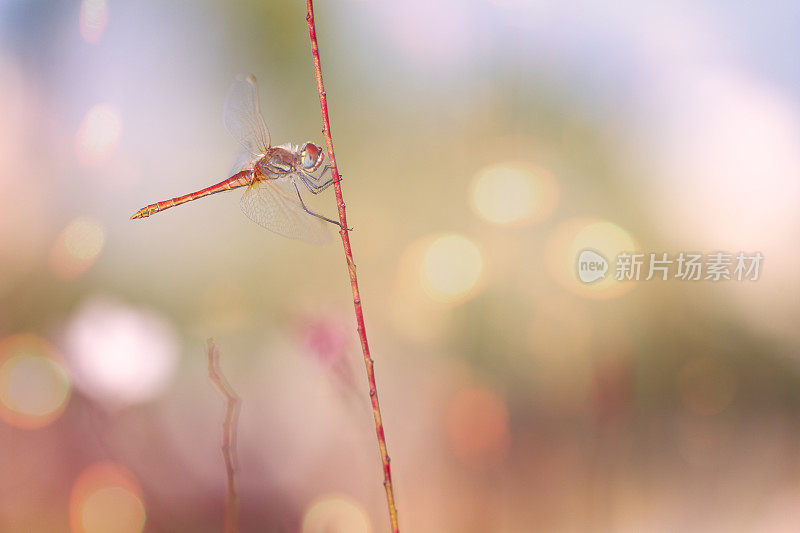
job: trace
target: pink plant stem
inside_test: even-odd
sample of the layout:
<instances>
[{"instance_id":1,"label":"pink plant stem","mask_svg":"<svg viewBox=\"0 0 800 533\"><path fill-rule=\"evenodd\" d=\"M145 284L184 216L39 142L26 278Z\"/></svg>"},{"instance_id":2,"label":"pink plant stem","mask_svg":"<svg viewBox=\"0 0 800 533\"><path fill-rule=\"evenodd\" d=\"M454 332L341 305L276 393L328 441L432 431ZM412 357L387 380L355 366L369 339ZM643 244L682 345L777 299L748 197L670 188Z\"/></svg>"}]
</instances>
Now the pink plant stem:
<instances>
[{"instance_id":1,"label":"pink plant stem","mask_svg":"<svg viewBox=\"0 0 800 533\"><path fill-rule=\"evenodd\" d=\"M356 273L356 267L350 245L345 206L343 199L339 173L335 157L328 114L327 97L322 76L312 0L306 0L307 10L307 19L323 121L323 130L329 158L338 210L340 225L340 234L347 262L353 296L353 301L358 330L369 384L369 392L384 475L384 484L392 529L393 533L399 533L397 513L394 498L390 463L379 405L377 389L372 359L370 355Z\"/></svg>"},{"instance_id":2,"label":"pink plant stem","mask_svg":"<svg viewBox=\"0 0 800 533\"><path fill-rule=\"evenodd\" d=\"M239 498L236 479L237 455L236 436L240 399L222 373L219 363L219 351L213 340L208 339L208 369L211 382L225 399L226 411L222 427L223 431L222 450L227 476L227 492L224 517L224 533L238 533L238 516Z\"/></svg>"}]
</instances>

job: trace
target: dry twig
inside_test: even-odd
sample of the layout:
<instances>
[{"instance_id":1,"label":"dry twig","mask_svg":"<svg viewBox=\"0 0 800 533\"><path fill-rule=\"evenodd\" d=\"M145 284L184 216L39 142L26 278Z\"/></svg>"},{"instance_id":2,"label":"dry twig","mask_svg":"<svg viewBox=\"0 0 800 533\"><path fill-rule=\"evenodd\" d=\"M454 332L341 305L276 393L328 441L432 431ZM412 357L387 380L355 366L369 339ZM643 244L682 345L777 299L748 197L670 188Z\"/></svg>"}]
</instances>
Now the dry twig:
<instances>
[{"instance_id":1,"label":"dry twig","mask_svg":"<svg viewBox=\"0 0 800 533\"><path fill-rule=\"evenodd\" d=\"M227 474L227 491L224 518L224 533L238 533L238 518L239 498L236 477L236 471L238 467L236 439L240 399L224 376L219 365L219 351L213 339L208 339L208 369L210 381L225 399L226 411L222 426L223 431L222 446L221 446Z\"/></svg>"},{"instance_id":2,"label":"dry twig","mask_svg":"<svg viewBox=\"0 0 800 533\"><path fill-rule=\"evenodd\" d=\"M338 210L340 225L340 234L348 266L358 330L369 384L369 391L384 475L384 485L393 533L399 532L397 513L394 498L390 463L380 411L372 358L369 351L356 273L356 268L351 248L339 173L335 157L328 114L327 97L322 76L312 0L306 0L307 10L306 20L308 25L315 71L322 114L323 130L329 158Z\"/></svg>"}]
</instances>

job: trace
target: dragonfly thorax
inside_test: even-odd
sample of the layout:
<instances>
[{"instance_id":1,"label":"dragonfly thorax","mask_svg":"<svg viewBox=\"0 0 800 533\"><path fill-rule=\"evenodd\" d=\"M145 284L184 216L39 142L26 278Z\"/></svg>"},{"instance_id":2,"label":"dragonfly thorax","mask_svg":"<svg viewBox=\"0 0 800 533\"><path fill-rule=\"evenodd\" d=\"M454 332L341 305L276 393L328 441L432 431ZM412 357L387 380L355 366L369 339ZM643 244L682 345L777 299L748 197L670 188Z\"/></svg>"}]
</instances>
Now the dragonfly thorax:
<instances>
[{"instance_id":1,"label":"dragonfly thorax","mask_svg":"<svg viewBox=\"0 0 800 533\"><path fill-rule=\"evenodd\" d=\"M298 171L313 172L319 168L324 160L324 153L321 147L307 141L300 147L288 145L283 145L269 149L257 162L255 166L257 171L266 176L288 174Z\"/></svg>"},{"instance_id":2,"label":"dragonfly thorax","mask_svg":"<svg viewBox=\"0 0 800 533\"><path fill-rule=\"evenodd\" d=\"M256 164L256 168L263 174L267 176L278 174L285 174L293 172L296 167L296 155L291 151L282 147L276 147L270 149Z\"/></svg>"}]
</instances>

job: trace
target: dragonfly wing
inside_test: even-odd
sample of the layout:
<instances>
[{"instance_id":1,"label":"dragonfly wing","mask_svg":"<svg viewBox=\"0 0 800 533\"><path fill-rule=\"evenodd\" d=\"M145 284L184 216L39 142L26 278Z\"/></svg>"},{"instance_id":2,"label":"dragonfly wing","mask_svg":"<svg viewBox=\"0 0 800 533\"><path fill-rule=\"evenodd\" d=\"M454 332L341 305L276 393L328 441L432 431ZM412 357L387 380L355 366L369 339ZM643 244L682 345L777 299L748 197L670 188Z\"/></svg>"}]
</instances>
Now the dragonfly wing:
<instances>
[{"instance_id":1,"label":"dragonfly wing","mask_svg":"<svg viewBox=\"0 0 800 533\"><path fill-rule=\"evenodd\" d=\"M224 121L226 128L242 145L253 156L257 156L266 152L270 146L271 141L270 134L261 114L258 99L256 79L252 74L246 77L237 75L228 92L224 108Z\"/></svg>"},{"instance_id":2,"label":"dragonfly wing","mask_svg":"<svg viewBox=\"0 0 800 533\"><path fill-rule=\"evenodd\" d=\"M253 169L256 161L256 158L251 153L249 149L243 147L236 156L233 161L230 169L227 175L231 176L243 170Z\"/></svg>"},{"instance_id":3,"label":"dragonfly wing","mask_svg":"<svg viewBox=\"0 0 800 533\"><path fill-rule=\"evenodd\" d=\"M242 197L241 206L245 214L252 220L270 231L284 236L318 245L327 244L330 240L330 234L327 223L306 212L301 205L292 175L273 179L263 179L250 186Z\"/></svg>"}]
</instances>

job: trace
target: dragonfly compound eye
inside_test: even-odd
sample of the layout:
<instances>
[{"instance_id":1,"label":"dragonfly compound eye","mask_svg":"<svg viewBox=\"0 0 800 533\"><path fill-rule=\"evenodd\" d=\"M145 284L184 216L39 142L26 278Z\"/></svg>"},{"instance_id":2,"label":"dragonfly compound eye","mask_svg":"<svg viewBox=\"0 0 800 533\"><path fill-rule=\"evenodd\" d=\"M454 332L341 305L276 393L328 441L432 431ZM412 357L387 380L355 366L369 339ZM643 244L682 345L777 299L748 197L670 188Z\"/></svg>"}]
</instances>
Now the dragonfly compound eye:
<instances>
[{"instance_id":1,"label":"dragonfly compound eye","mask_svg":"<svg viewBox=\"0 0 800 533\"><path fill-rule=\"evenodd\" d=\"M324 154L321 148L311 143L307 143L303 145L301 152L301 161L305 170L316 170L321 164L324 158Z\"/></svg>"}]
</instances>

